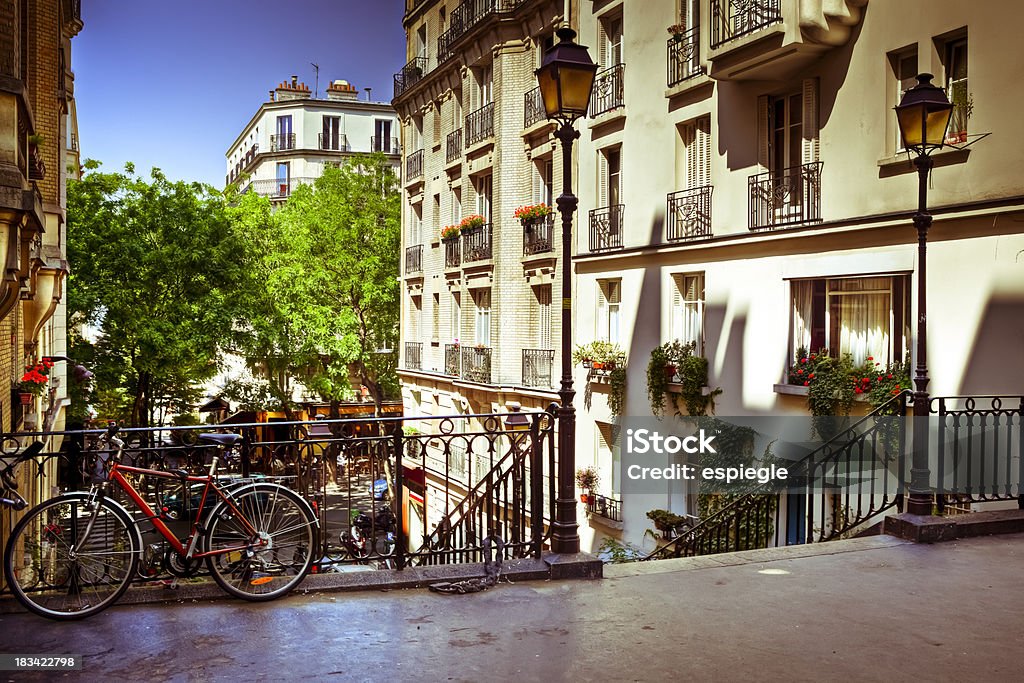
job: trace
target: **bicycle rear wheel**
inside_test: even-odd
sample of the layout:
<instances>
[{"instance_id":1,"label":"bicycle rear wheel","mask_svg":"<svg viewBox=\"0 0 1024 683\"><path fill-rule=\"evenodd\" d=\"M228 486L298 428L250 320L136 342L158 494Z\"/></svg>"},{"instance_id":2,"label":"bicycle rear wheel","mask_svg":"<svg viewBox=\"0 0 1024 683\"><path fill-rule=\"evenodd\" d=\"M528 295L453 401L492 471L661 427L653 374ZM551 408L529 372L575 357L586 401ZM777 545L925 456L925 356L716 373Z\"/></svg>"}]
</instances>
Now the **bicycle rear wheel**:
<instances>
[{"instance_id":1,"label":"bicycle rear wheel","mask_svg":"<svg viewBox=\"0 0 1024 683\"><path fill-rule=\"evenodd\" d=\"M15 527L7 544L3 570L15 598L27 609L42 616L57 620L80 619L97 613L113 604L127 589L135 574L141 542L138 530L129 514L117 504L104 499L89 506L89 493L71 493L49 500L29 511Z\"/></svg>"},{"instance_id":2,"label":"bicycle rear wheel","mask_svg":"<svg viewBox=\"0 0 1024 683\"><path fill-rule=\"evenodd\" d=\"M304 500L292 491L278 484L256 483L239 488L229 494L230 503L222 501L206 521L205 552L219 553L207 557L207 564L214 579L228 594L251 601L266 601L282 596L294 588L309 572L317 552L318 523L312 510ZM256 531L255 537L246 528L243 517Z\"/></svg>"}]
</instances>

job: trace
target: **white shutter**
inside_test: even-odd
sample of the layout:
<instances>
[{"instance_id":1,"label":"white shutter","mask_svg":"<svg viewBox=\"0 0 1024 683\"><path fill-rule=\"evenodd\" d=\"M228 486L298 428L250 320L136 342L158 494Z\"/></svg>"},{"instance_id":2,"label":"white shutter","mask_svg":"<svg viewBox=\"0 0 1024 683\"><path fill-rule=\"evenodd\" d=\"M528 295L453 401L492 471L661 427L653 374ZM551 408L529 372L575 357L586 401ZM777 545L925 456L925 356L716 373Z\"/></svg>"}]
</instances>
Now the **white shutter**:
<instances>
[{"instance_id":1,"label":"white shutter","mask_svg":"<svg viewBox=\"0 0 1024 683\"><path fill-rule=\"evenodd\" d=\"M757 105L757 125L758 147L758 163L764 172L770 169L770 117L769 113L770 109L770 98L766 95L758 96Z\"/></svg>"},{"instance_id":2,"label":"white shutter","mask_svg":"<svg viewBox=\"0 0 1024 683\"><path fill-rule=\"evenodd\" d=\"M598 59L599 69L607 68L608 64L609 46L609 37L605 29L605 26L603 22L599 22L598 31Z\"/></svg>"},{"instance_id":3,"label":"white shutter","mask_svg":"<svg viewBox=\"0 0 1024 683\"><path fill-rule=\"evenodd\" d=\"M802 158L802 163L809 163L819 161L819 130L818 107L818 78L803 79L802 92L803 105L802 118L803 123Z\"/></svg>"},{"instance_id":4,"label":"white shutter","mask_svg":"<svg viewBox=\"0 0 1024 683\"><path fill-rule=\"evenodd\" d=\"M685 147L685 175L683 187L687 189L696 187L699 164L698 152L696 142L696 125L693 123L686 123L683 128L683 143Z\"/></svg>"},{"instance_id":5,"label":"white shutter","mask_svg":"<svg viewBox=\"0 0 1024 683\"><path fill-rule=\"evenodd\" d=\"M683 308L681 292L683 288L683 276L679 274L673 274L673 281L672 302L671 313L672 317L671 322L671 335L673 340L680 340L683 336Z\"/></svg>"},{"instance_id":6,"label":"white shutter","mask_svg":"<svg viewBox=\"0 0 1024 683\"><path fill-rule=\"evenodd\" d=\"M599 289L598 296L597 327L597 339L603 341L608 341L608 300L607 291L608 281L599 281L598 284Z\"/></svg>"},{"instance_id":7,"label":"white shutter","mask_svg":"<svg viewBox=\"0 0 1024 683\"><path fill-rule=\"evenodd\" d=\"M608 204L608 162L607 157L604 152L598 151L598 171L598 207L606 207Z\"/></svg>"},{"instance_id":8,"label":"white shutter","mask_svg":"<svg viewBox=\"0 0 1024 683\"><path fill-rule=\"evenodd\" d=\"M705 117L698 122L697 133L700 139L699 152L699 165L700 169L699 186L711 185L711 157L712 151L711 140L711 121L710 117Z\"/></svg>"}]
</instances>

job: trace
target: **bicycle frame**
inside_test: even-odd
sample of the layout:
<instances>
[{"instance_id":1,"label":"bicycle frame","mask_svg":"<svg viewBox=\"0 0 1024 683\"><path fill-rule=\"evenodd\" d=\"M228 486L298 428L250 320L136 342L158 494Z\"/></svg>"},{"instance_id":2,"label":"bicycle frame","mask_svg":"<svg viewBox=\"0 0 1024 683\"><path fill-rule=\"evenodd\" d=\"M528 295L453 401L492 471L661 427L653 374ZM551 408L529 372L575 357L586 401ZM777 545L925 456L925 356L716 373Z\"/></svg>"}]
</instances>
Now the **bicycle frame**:
<instances>
[{"instance_id":1,"label":"bicycle frame","mask_svg":"<svg viewBox=\"0 0 1024 683\"><path fill-rule=\"evenodd\" d=\"M245 530L254 539L258 539L258 532L245 515L236 507L231 499L216 485L212 471L216 466L216 457L209 475L201 476L192 476L182 477L174 473L122 465L116 461L112 464L109 474L109 480L117 484L132 500L136 506L179 555L190 560L248 550L253 544L266 545L266 539L260 539L255 543L211 551L196 553L195 549L200 536L200 523L211 489L218 498L226 503L241 522ZM183 483L201 483L205 484L195 518L185 544L178 539L160 517L153 510L122 472L177 480Z\"/></svg>"}]
</instances>

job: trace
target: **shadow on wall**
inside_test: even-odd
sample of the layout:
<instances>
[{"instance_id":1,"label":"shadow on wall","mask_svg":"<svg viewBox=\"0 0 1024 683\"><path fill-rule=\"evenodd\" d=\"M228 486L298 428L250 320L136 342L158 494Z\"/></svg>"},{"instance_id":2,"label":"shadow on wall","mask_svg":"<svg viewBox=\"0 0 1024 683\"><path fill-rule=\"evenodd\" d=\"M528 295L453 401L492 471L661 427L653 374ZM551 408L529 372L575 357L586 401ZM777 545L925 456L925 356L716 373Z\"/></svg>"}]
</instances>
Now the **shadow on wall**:
<instances>
[{"instance_id":1,"label":"shadow on wall","mask_svg":"<svg viewBox=\"0 0 1024 683\"><path fill-rule=\"evenodd\" d=\"M645 266L644 270L629 347L629 365L632 369L630 375L633 379L632 386L628 382L626 389L626 412L630 415L649 415L645 382L641 379L645 376L647 363L652 350L663 342L661 266ZM654 217L649 227L648 244L656 244L662 242L664 219L664 208L660 207L655 210Z\"/></svg>"},{"instance_id":2,"label":"shadow on wall","mask_svg":"<svg viewBox=\"0 0 1024 683\"><path fill-rule=\"evenodd\" d=\"M959 393L965 395L1024 395L1024 297L1013 298L997 296L989 300L980 322L962 380ZM942 344L937 338L934 343Z\"/></svg>"},{"instance_id":3,"label":"shadow on wall","mask_svg":"<svg viewBox=\"0 0 1024 683\"><path fill-rule=\"evenodd\" d=\"M744 339L747 319L745 314L734 317L726 330L726 308L723 304L705 307L705 355L709 361L708 382L710 389L721 388L723 393L716 400L715 412L720 415L742 414L743 404L744 350ZM722 343L726 344L721 373L716 372L716 360Z\"/></svg>"}]
</instances>

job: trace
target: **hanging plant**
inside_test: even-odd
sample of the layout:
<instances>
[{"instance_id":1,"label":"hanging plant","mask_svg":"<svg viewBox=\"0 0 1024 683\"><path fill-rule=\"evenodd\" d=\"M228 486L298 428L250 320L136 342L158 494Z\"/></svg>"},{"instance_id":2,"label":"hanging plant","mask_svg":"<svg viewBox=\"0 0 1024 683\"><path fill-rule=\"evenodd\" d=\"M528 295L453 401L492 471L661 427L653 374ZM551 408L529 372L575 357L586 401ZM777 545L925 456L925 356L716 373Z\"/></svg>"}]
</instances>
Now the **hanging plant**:
<instances>
[{"instance_id":1,"label":"hanging plant","mask_svg":"<svg viewBox=\"0 0 1024 683\"><path fill-rule=\"evenodd\" d=\"M664 414L665 398L669 398L675 414L681 414L679 403L681 402L689 416L703 416L714 410L714 398L722 393L720 387L705 395L704 389L708 383L708 364L705 358L695 355L696 346L694 342L685 343L674 340L653 349L647 368L647 388L653 414L660 417ZM678 392L670 391L671 384L680 387Z\"/></svg>"}]
</instances>

